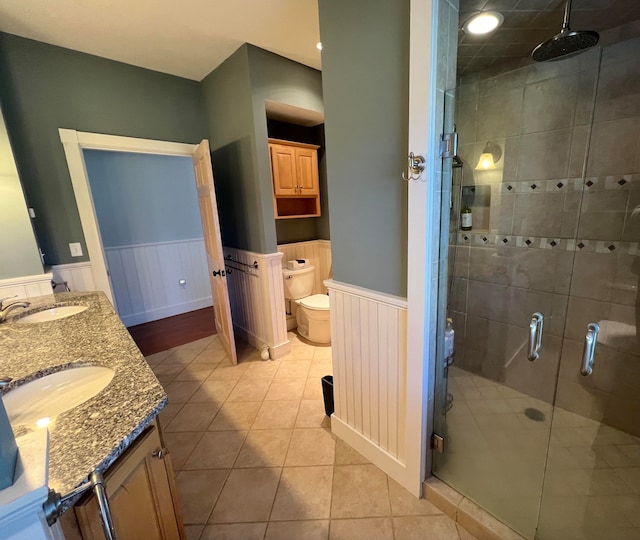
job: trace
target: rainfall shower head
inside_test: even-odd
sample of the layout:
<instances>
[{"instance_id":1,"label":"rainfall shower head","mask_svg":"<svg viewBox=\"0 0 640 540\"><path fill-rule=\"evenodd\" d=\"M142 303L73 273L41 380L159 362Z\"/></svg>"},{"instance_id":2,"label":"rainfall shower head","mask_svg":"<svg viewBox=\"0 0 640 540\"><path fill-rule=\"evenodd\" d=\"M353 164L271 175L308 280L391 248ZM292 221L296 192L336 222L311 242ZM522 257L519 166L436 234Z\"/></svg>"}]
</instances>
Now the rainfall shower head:
<instances>
[{"instance_id":1,"label":"rainfall shower head","mask_svg":"<svg viewBox=\"0 0 640 540\"><path fill-rule=\"evenodd\" d=\"M571 0L566 1L563 24L561 32L548 40L538 45L531 54L532 59L539 62L558 60L581 52L596 45L599 39L599 34L594 31L573 31L570 29L569 22L571 6Z\"/></svg>"}]
</instances>

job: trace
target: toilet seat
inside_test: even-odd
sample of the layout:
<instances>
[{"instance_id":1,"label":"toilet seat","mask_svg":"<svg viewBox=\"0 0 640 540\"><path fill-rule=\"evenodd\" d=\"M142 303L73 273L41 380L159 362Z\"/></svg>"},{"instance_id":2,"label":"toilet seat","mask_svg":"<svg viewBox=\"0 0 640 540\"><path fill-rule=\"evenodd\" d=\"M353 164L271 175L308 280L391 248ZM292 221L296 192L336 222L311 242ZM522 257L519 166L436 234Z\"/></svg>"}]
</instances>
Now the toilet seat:
<instances>
[{"instance_id":1,"label":"toilet seat","mask_svg":"<svg viewBox=\"0 0 640 540\"><path fill-rule=\"evenodd\" d=\"M301 299L296 301L300 305L312 310L321 311L327 311L330 309L330 305L329 296L324 294L316 294Z\"/></svg>"}]
</instances>

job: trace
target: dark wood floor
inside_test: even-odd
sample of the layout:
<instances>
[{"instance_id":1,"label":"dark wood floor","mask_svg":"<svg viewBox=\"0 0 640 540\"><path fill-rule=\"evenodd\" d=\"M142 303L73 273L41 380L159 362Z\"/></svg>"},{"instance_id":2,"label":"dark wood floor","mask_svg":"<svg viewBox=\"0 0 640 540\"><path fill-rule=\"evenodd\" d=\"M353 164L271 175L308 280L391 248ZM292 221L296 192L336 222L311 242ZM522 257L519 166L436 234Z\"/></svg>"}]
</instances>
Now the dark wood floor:
<instances>
[{"instance_id":1,"label":"dark wood floor","mask_svg":"<svg viewBox=\"0 0 640 540\"><path fill-rule=\"evenodd\" d=\"M202 309L151 322L129 327L128 330L137 345L145 356L153 354L193 341L212 335L216 333L213 307Z\"/></svg>"}]
</instances>

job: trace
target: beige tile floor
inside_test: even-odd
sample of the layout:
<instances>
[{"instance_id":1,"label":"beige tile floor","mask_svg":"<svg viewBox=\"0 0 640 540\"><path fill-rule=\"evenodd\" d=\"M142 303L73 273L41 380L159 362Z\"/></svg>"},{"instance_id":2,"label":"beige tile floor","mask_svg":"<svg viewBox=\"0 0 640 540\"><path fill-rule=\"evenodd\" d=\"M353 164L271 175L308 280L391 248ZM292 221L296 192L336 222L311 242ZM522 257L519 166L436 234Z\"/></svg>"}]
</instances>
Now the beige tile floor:
<instances>
[{"instance_id":1,"label":"beige tile floor","mask_svg":"<svg viewBox=\"0 0 640 540\"><path fill-rule=\"evenodd\" d=\"M217 539L318 540L323 539L470 540L472 536L428 501L416 499L379 469L331 433L329 417L325 417L320 378L331 373L331 347L313 347L291 333L292 353L281 360L261 361L257 351L247 346L239 347L239 365L230 366L215 336L146 357L168 394L169 403L160 416L173 464L188 539L212 540Z\"/></svg>"}]
</instances>

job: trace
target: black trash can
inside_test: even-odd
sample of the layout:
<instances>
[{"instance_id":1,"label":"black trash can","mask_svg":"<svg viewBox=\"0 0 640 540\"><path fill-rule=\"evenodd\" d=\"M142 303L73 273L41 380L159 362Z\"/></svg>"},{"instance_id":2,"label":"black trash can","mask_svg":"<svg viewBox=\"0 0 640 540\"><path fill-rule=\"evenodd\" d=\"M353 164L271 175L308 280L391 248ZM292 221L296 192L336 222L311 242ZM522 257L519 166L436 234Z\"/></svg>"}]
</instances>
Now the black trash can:
<instances>
[{"instance_id":1,"label":"black trash can","mask_svg":"<svg viewBox=\"0 0 640 540\"><path fill-rule=\"evenodd\" d=\"M324 402L325 412L327 416L331 416L334 411L333 381L333 376L329 375L322 377L322 387Z\"/></svg>"}]
</instances>

